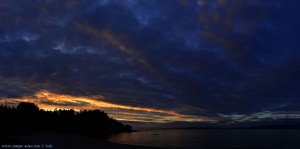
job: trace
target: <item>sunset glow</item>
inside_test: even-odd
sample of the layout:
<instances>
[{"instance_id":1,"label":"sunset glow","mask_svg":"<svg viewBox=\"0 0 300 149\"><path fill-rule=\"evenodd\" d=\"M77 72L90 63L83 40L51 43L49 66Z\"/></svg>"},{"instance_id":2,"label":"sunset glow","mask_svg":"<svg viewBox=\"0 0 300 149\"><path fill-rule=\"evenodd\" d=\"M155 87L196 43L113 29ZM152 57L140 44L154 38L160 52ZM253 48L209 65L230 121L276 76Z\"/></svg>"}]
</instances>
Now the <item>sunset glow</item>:
<instances>
[{"instance_id":1,"label":"sunset glow","mask_svg":"<svg viewBox=\"0 0 300 149\"><path fill-rule=\"evenodd\" d=\"M168 126L179 125L186 126L236 124L242 123L265 124L270 120L278 122L288 119L292 121L300 121L299 113L300 105L300 85L299 22L297 2L277 0L270 1L256 0L153 0L149 1L133 0L97 0L87 1L69 0L61 1L53 0L49 1L5 0L0 2L0 104L16 106L21 102L31 102L46 110L65 109L73 109L77 111L98 109L107 113L110 117L125 122L130 121L133 126L137 123L142 124L154 124L159 123Z\"/></svg>"},{"instance_id":2,"label":"sunset glow","mask_svg":"<svg viewBox=\"0 0 300 149\"><path fill-rule=\"evenodd\" d=\"M110 103L102 101L99 101L99 97L103 99L106 97L101 96L97 96L98 100L93 99L90 97L78 97L69 95L65 95L53 93L45 90L41 91L36 93L35 92L34 97L25 97L17 99L9 99L5 100L5 99L0 100L2 104L7 104L16 105L21 102L31 102L35 103L42 109L47 110L64 109L85 110L89 110L98 109L103 110L104 108L106 113L107 111L109 115L116 119L125 121L148 122L153 122L162 123L176 121L194 122L207 121L214 121L212 120L196 116L186 115L178 113L174 111L163 110L159 109L141 107L137 107Z\"/></svg>"},{"instance_id":3,"label":"sunset glow","mask_svg":"<svg viewBox=\"0 0 300 149\"><path fill-rule=\"evenodd\" d=\"M172 115L177 116L182 116L174 111L171 111L161 110L149 108L137 107L122 105L114 104L101 101L94 100L86 97L76 97L67 95L63 95L51 93L47 91L42 91L35 94L36 98L41 101L42 100L47 100L51 101L55 103L64 105L64 103L69 103L74 105L67 106L67 108L76 109L89 109L108 108L114 108L132 110L143 111L156 113L160 113ZM52 110L53 110L53 106L51 106L44 104L40 104L41 108Z\"/></svg>"}]
</instances>

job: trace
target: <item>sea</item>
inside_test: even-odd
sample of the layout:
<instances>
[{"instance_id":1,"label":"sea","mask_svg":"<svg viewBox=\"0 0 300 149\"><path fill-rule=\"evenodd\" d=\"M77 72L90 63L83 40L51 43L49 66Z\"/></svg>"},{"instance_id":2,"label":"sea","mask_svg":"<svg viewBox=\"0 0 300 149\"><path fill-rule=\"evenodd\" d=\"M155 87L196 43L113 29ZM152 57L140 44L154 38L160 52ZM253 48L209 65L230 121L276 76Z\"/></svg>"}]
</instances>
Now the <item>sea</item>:
<instances>
[{"instance_id":1,"label":"sea","mask_svg":"<svg viewBox=\"0 0 300 149\"><path fill-rule=\"evenodd\" d=\"M122 144L149 146L168 148L201 149L300 149L300 129L167 129L163 130L151 130L136 132L115 134L110 136L106 141Z\"/></svg>"}]
</instances>

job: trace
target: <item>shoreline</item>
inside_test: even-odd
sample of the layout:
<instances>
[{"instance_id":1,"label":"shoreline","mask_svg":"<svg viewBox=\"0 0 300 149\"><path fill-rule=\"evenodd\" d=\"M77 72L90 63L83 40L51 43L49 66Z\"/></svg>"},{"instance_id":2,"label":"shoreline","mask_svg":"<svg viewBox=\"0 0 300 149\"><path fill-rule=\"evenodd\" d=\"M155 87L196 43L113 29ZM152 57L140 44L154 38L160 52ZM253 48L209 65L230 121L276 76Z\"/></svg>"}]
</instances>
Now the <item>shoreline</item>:
<instances>
[{"instance_id":1,"label":"shoreline","mask_svg":"<svg viewBox=\"0 0 300 149\"><path fill-rule=\"evenodd\" d=\"M109 142L103 139L91 138L82 136L78 136L69 134L52 132L42 132L40 133L36 133L24 135L12 136L6 139L8 143L0 141L0 148L10 148L8 149L15 148L26 148L25 145L27 145L27 149L28 148L43 149L41 148L55 149L64 149L68 148L77 149L87 148L92 149L107 149L105 148L112 149L165 149L160 147L144 146L137 145L121 144L117 143ZM4 146L4 147L1 145L19 145L14 147Z\"/></svg>"}]
</instances>

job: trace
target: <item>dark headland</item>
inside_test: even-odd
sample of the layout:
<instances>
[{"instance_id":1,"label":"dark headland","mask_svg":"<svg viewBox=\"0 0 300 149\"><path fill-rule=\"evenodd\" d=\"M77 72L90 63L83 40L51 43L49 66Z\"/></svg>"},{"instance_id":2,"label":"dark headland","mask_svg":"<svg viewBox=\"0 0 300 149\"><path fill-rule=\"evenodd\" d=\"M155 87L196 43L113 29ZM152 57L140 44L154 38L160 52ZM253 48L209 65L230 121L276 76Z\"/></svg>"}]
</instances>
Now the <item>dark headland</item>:
<instances>
[{"instance_id":1,"label":"dark headland","mask_svg":"<svg viewBox=\"0 0 300 149\"><path fill-rule=\"evenodd\" d=\"M139 146L125 145L106 142L103 140L107 137L112 134L125 132L129 133L133 131L131 125L126 125L108 116L104 111L96 110L84 110L78 111L72 110L63 110L45 111L33 103L23 102L15 107L4 105L0 106L1 129L0 138L0 148L29 148L24 145L35 146L34 148L45 148L46 146L49 148L102 148L142 148ZM152 148L154 147L141 147L143 148Z\"/></svg>"}]
</instances>

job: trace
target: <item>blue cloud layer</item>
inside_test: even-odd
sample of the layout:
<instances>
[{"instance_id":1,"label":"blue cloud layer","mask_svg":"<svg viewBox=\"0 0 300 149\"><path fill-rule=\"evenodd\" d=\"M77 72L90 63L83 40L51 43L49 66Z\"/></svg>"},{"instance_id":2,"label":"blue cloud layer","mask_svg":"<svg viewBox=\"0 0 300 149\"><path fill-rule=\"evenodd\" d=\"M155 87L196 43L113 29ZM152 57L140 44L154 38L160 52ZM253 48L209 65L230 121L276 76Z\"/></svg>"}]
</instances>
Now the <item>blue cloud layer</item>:
<instances>
[{"instance_id":1,"label":"blue cloud layer","mask_svg":"<svg viewBox=\"0 0 300 149\"><path fill-rule=\"evenodd\" d=\"M288 0L283 2L278 0L272 1L242 0L238 1L222 0L197 0L185 1L163 0L115 1L93 0L88 2L75 0L57 1L33 1L20 0L16 1L0 1L0 98L14 98L32 95L41 90L48 90L56 93L83 96L103 95L106 101L121 104L156 108L179 111L185 114L212 116L217 116L236 113L245 114L263 111L267 109L278 111L294 111L299 108L300 86L300 78L299 27L300 23L297 14L297 2Z\"/></svg>"}]
</instances>

